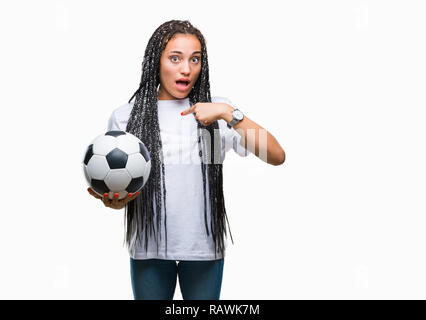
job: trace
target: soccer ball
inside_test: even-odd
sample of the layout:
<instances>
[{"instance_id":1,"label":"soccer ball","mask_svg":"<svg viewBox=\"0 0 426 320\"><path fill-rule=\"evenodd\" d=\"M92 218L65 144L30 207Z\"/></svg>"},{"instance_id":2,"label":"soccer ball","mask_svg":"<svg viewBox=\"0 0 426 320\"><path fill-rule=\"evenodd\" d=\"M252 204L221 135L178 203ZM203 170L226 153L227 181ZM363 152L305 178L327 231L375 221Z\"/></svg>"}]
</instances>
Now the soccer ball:
<instances>
[{"instance_id":1,"label":"soccer ball","mask_svg":"<svg viewBox=\"0 0 426 320\"><path fill-rule=\"evenodd\" d=\"M141 190L148 180L151 168L151 160L147 149L140 139L129 133L122 131L109 131L94 139L85 152L83 162L83 168L84 174L89 185L96 193L102 196L106 196L110 199L116 198L121 199L125 198L129 193L133 194Z\"/></svg>"}]
</instances>

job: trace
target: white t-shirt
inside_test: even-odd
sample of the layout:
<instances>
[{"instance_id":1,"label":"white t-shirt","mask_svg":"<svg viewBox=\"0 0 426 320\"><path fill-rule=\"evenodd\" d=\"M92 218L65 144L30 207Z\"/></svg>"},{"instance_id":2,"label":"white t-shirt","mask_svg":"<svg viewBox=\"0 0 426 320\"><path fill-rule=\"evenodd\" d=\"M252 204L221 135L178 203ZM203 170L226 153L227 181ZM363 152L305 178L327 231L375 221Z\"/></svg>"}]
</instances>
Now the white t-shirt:
<instances>
[{"instance_id":1,"label":"white t-shirt","mask_svg":"<svg viewBox=\"0 0 426 320\"><path fill-rule=\"evenodd\" d=\"M164 201L162 199L161 236L157 255L156 238L152 235L148 242L148 251L145 253L144 236L142 245L135 246L134 250L129 250L130 257L137 259L200 260L209 260L220 259L224 257L219 251L215 259L214 244L210 227L211 222L208 183L206 191L207 201L207 213L209 232L208 237L205 229L203 179L201 169L201 163L198 146L198 138L197 123L194 118L194 114L183 115L179 114L190 107L189 98L178 100L158 100L158 112L160 132L162 141L165 171L165 180L167 209L167 258L165 254ZM224 161L226 152L232 149L240 156L247 156L250 152L240 145L241 135L233 128L228 128L225 120L218 120L222 149L221 155ZM134 102L131 102L121 106L113 111L108 124L108 131L113 130L125 131ZM235 107L226 97L212 97L212 102L223 102ZM157 235L156 212L154 212L154 228ZM224 235L224 243L226 249L227 241Z\"/></svg>"}]
</instances>

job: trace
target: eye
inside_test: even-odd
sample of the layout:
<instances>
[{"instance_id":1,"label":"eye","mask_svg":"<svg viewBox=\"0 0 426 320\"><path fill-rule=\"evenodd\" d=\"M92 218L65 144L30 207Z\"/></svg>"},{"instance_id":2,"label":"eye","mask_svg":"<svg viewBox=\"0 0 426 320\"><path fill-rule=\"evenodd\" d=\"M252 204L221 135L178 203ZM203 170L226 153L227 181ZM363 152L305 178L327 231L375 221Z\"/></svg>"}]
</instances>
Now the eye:
<instances>
[{"instance_id":1,"label":"eye","mask_svg":"<svg viewBox=\"0 0 426 320\"><path fill-rule=\"evenodd\" d=\"M197 63L200 61L200 57L193 57L194 60L194 58L198 60L196 61Z\"/></svg>"},{"instance_id":2,"label":"eye","mask_svg":"<svg viewBox=\"0 0 426 320\"><path fill-rule=\"evenodd\" d=\"M176 56L171 56L170 58L173 62L177 62L177 60L173 60L173 58L175 58L179 59L179 57L175 55Z\"/></svg>"}]
</instances>

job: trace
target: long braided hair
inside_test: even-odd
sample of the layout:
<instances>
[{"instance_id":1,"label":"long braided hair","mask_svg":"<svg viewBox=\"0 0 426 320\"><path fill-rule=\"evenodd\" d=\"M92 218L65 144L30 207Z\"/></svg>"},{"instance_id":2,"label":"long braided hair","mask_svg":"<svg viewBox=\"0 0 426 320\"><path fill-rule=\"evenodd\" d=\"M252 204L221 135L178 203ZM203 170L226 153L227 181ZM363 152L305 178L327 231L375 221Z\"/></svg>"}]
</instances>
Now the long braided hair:
<instances>
[{"instance_id":1,"label":"long braided hair","mask_svg":"<svg viewBox=\"0 0 426 320\"><path fill-rule=\"evenodd\" d=\"M135 244L145 237L145 250L148 250L148 232L156 237L158 254L158 236L161 240L160 228L162 207L162 197L164 201L165 246L166 256L167 252L166 204L165 173L157 107L157 88L160 83L160 58L169 40L176 34L191 34L197 37L200 42L202 50L201 71L193 87L188 96L191 106L199 102L211 102L207 53L205 40L201 32L188 21L172 20L161 24L155 31L151 37L146 48L142 68L142 77L139 87L130 99L129 104L135 96L134 105L127 124L126 131L138 137L146 145L151 157L151 169L150 176L143 189L140 196L127 203L125 211L126 243L130 250L135 250ZM211 217L210 230L214 241L215 259L218 252L224 253L224 233L226 237L225 218L233 242L228 220L226 214L223 192L223 182L221 150L221 142L217 120L206 126L194 117L197 123L199 152L201 157L201 167L203 179L205 228L208 237L210 235L207 218L207 199L210 199ZM155 197L156 222L158 233L155 236L154 222L154 199ZM209 188L209 197L206 196L206 165L207 169Z\"/></svg>"}]
</instances>

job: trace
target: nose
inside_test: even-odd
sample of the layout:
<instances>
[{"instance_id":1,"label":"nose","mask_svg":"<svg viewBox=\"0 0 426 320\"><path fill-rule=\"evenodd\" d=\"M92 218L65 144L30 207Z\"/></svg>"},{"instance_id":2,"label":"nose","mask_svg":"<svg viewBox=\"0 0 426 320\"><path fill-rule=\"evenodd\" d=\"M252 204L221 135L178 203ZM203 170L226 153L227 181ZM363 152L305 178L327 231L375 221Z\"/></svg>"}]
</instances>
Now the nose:
<instances>
[{"instance_id":1,"label":"nose","mask_svg":"<svg viewBox=\"0 0 426 320\"><path fill-rule=\"evenodd\" d=\"M181 68L181 73L185 74L189 74L190 72L190 67L189 62L185 61L183 63L182 61Z\"/></svg>"}]
</instances>

